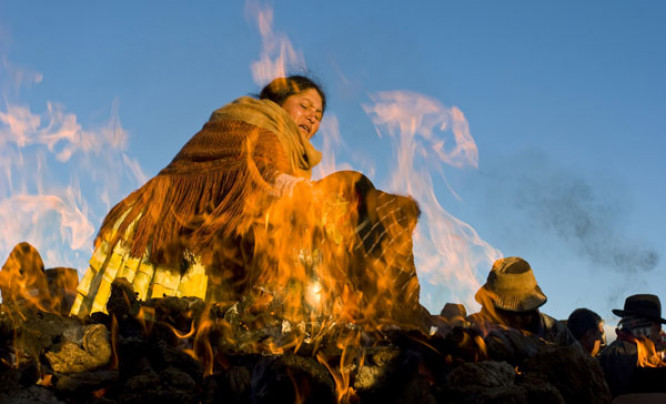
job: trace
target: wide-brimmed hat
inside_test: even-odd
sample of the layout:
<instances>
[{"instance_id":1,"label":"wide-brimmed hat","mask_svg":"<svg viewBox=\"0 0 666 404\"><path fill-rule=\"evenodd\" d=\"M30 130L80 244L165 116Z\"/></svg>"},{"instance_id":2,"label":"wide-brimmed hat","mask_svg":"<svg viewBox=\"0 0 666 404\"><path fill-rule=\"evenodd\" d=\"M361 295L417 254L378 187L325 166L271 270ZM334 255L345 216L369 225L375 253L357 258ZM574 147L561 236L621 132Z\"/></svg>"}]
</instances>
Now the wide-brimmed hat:
<instances>
[{"instance_id":1,"label":"wide-brimmed hat","mask_svg":"<svg viewBox=\"0 0 666 404\"><path fill-rule=\"evenodd\" d=\"M509 257L499 259L494 263L486 282L475 295L476 301L484 305L490 300L495 308L516 312L522 312L534 310L546 303L547 298L538 285L528 262L519 257Z\"/></svg>"},{"instance_id":2,"label":"wide-brimmed hat","mask_svg":"<svg viewBox=\"0 0 666 404\"><path fill-rule=\"evenodd\" d=\"M658 296L651 294L636 294L626 298L623 310L617 309L613 309L612 312L616 315L624 318L627 317L637 317L642 318L659 323L666 324L666 320L661 317L661 304Z\"/></svg>"}]
</instances>

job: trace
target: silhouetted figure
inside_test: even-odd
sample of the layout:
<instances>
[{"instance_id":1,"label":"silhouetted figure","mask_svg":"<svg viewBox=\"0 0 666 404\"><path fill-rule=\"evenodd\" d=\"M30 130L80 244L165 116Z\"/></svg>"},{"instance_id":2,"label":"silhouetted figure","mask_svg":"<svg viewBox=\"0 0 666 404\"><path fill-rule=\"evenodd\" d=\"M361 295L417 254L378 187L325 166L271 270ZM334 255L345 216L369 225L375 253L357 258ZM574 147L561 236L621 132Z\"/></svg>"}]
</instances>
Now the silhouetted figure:
<instances>
[{"instance_id":1,"label":"silhouetted figure","mask_svg":"<svg viewBox=\"0 0 666 404\"><path fill-rule=\"evenodd\" d=\"M606 346L606 341L604 329L604 320L595 312L585 308L578 308L571 313L566 323L567 327L572 334L578 341L586 352L590 353L591 356L596 356L602 348Z\"/></svg>"},{"instance_id":2,"label":"silhouetted figure","mask_svg":"<svg viewBox=\"0 0 666 404\"><path fill-rule=\"evenodd\" d=\"M499 259L494 263L486 282L475 295L475 299L482 305L481 312L469 315L468 320L482 329L487 330L504 327L509 327L532 334L548 342L563 346L577 343L575 339L563 324L552 317L540 312L539 307L546 303L547 298L538 285L528 262L519 257L508 257Z\"/></svg>"},{"instance_id":3,"label":"silhouetted figure","mask_svg":"<svg viewBox=\"0 0 666 404\"><path fill-rule=\"evenodd\" d=\"M657 344L660 339L661 324L666 323L665 319L661 318L661 305L658 296L650 294L637 294L626 298L623 311L615 308L612 312L622 318L616 330L617 339L599 354L599 358L605 374L607 382L614 396L629 392L666 391L666 377L665 368L656 369L652 372L643 371L638 365L638 344ZM660 358L652 356L652 361L662 362Z\"/></svg>"}]
</instances>

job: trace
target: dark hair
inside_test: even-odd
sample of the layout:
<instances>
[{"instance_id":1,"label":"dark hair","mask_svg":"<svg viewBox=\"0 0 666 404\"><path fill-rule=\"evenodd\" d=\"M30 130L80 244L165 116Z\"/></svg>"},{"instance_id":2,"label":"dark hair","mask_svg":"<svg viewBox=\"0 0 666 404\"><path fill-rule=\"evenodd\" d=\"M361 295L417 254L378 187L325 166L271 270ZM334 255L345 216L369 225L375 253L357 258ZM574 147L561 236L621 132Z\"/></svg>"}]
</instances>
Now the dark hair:
<instances>
[{"instance_id":1,"label":"dark hair","mask_svg":"<svg viewBox=\"0 0 666 404\"><path fill-rule=\"evenodd\" d=\"M598 314L586 308L578 308L571 313L567 321L567 327L576 339L581 339L585 332L591 329L596 329L602 320Z\"/></svg>"},{"instance_id":2,"label":"dark hair","mask_svg":"<svg viewBox=\"0 0 666 404\"><path fill-rule=\"evenodd\" d=\"M282 106L288 97L302 92L309 89L315 89L318 93L322 102L322 113L326 110L326 97L320 85L310 78L300 75L290 75L292 76L276 78L262 89L259 95L259 99L268 99Z\"/></svg>"}]
</instances>

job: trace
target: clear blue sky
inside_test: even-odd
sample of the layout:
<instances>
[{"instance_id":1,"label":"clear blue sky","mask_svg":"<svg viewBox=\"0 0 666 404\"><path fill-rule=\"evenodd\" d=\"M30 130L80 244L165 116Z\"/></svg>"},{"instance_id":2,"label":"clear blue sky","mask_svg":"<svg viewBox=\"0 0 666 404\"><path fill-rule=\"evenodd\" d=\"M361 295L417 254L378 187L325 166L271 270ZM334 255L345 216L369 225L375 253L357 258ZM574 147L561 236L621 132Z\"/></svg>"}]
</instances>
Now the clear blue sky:
<instances>
[{"instance_id":1,"label":"clear blue sky","mask_svg":"<svg viewBox=\"0 0 666 404\"><path fill-rule=\"evenodd\" d=\"M397 162L387 130L368 113L383 91L402 91L414 99L425 97L448 114L455 108L463 112L478 150L478 169L469 164L457 167L433 160L432 144L420 139L426 153L415 159L418 167L430 168L437 201L452 216L471 226L486 243L506 256L526 257L549 300L542 311L563 319L576 307L588 307L614 323L610 309L621 307L627 294L649 292L664 296L665 266L666 191L663 187L666 115L666 5L660 1L567 1L536 4L530 1L423 2L295 1L256 4L273 12L272 33L300 51L307 69L323 82L330 98L325 130L316 138L321 148L337 127L343 143L331 148L337 165L367 173L379 186L397 193L409 193L409 184L391 180ZM0 2L0 216L0 254L4 259L15 242L26 240L40 248L48 267L70 265L84 271L95 232L108 208L162 168L207 119L211 111L241 95L259 91L251 68L265 48L255 19L242 1L168 2L21 2L4 0ZM490 267L477 248L463 245L455 254L474 264L471 275L460 277L459 265L430 247L449 239L426 231L436 218L423 217L419 264L423 303L435 313L448 301L470 302L476 285L469 285L469 276L483 283ZM446 129L437 134L451 147L454 135ZM463 230L448 227L447 238Z\"/></svg>"}]
</instances>

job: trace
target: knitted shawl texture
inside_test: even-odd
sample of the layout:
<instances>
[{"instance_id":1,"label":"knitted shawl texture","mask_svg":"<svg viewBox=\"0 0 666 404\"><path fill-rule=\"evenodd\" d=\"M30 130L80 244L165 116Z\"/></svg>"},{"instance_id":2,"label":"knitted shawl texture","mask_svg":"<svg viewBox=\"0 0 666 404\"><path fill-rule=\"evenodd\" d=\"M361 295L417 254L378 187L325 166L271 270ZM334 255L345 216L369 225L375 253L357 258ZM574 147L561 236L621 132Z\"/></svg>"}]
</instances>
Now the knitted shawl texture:
<instances>
[{"instance_id":1,"label":"knitted shawl texture","mask_svg":"<svg viewBox=\"0 0 666 404\"><path fill-rule=\"evenodd\" d=\"M214 242L221 238L238 236L249 229L251 219L247 212L261 211L255 206L247 206L248 201L254 204L269 203L269 196L276 176L282 173L309 178L312 167L321 161L321 155L308 141L285 111L272 101L243 97L215 111L202 129L189 140L166 168L115 206L106 216L95 242L96 247L103 240L109 241L112 246L122 239L133 257L144 257L149 250L149 260L154 264L176 265L180 263L185 252L200 254L210 250Z\"/></svg>"}]
</instances>

